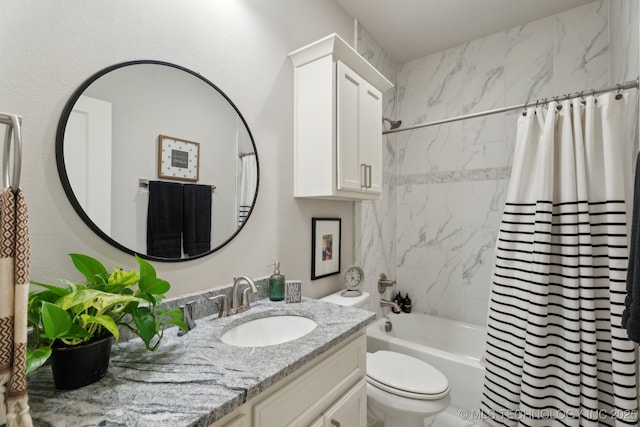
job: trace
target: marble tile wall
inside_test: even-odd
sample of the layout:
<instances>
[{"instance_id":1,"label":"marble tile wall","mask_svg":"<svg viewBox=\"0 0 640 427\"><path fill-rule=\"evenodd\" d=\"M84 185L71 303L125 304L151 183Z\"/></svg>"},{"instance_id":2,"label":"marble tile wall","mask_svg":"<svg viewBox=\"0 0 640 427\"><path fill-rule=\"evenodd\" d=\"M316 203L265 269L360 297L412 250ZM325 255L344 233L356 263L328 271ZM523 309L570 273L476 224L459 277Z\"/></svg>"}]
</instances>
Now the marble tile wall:
<instances>
[{"instance_id":1,"label":"marble tile wall","mask_svg":"<svg viewBox=\"0 0 640 427\"><path fill-rule=\"evenodd\" d=\"M611 77L610 84L614 85L621 82L633 80L638 78L639 56L639 18L640 10L638 1L630 0L618 1L610 0L610 20L611 48L610 63ZM631 178L635 155L638 151L638 125L637 120L628 120L627 132L632 143L629 147L629 163L624 166L630 169L627 175ZM638 103L636 97L634 102L629 102L629 117L638 118ZM627 184L631 188L632 182Z\"/></svg>"},{"instance_id":2,"label":"marble tile wall","mask_svg":"<svg viewBox=\"0 0 640 427\"><path fill-rule=\"evenodd\" d=\"M383 314L379 304L379 295L377 289L377 280L380 274L384 273L390 278L395 279L397 275L397 253L396 230L397 223L396 180L397 169L395 136L388 135L383 137L383 195L381 201L367 201L355 203L355 246L354 251L356 264L362 267L365 274L365 282L363 288L371 294L369 309L377 313L378 317ZM397 68L395 63L379 46L370 36L362 26L358 25L357 51L395 85ZM393 89L385 93L383 97L383 117L396 118L395 101L397 92ZM392 294L389 289L383 297L389 298Z\"/></svg>"},{"instance_id":3,"label":"marble tile wall","mask_svg":"<svg viewBox=\"0 0 640 427\"><path fill-rule=\"evenodd\" d=\"M368 290L373 291L375 279L381 271L397 278L399 289L412 297L414 310L478 324L485 324L495 243L509 177L518 111L395 134L384 141L385 191L382 201L356 204L356 261L366 268ZM385 114L402 119L405 125L420 123L604 86L638 77L638 6L636 0L599 0L592 3L397 66L395 99L385 101ZM374 66L393 71L384 54L361 28L358 49ZM634 119L629 128L631 141L637 140L637 123ZM379 312L376 297L372 308Z\"/></svg>"}]
</instances>

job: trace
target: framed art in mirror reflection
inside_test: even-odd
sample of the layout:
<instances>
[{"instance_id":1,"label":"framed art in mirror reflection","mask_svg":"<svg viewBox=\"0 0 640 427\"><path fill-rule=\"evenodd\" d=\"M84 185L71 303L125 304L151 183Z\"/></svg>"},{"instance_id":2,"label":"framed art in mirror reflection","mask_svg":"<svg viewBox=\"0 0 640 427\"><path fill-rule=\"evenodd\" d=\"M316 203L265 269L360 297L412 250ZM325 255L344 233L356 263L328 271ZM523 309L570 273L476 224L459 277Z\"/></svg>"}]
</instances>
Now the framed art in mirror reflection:
<instances>
[{"instance_id":1,"label":"framed art in mirror reflection","mask_svg":"<svg viewBox=\"0 0 640 427\"><path fill-rule=\"evenodd\" d=\"M158 140L158 178L195 182L199 181L199 169L200 147L200 143L164 135L159 135Z\"/></svg>"}]
</instances>

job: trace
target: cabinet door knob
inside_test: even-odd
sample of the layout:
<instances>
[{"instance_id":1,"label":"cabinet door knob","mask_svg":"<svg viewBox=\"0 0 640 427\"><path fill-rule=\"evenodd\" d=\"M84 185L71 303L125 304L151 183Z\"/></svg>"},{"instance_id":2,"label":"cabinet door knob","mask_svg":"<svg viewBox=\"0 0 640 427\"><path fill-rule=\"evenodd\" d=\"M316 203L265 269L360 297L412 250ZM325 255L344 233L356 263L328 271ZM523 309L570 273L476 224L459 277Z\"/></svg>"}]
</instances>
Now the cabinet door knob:
<instances>
[{"instance_id":1,"label":"cabinet door knob","mask_svg":"<svg viewBox=\"0 0 640 427\"><path fill-rule=\"evenodd\" d=\"M367 188L367 165L363 163L361 165L361 180L360 180L362 189L363 188Z\"/></svg>"},{"instance_id":2,"label":"cabinet door knob","mask_svg":"<svg viewBox=\"0 0 640 427\"><path fill-rule=\"evenodd\" d=\"M340 427L341 426L340 422L337 421L333 419L331 421L331 425L336 427Z\"/></svg>"},{"instance_id":3,"label":"cabinet door knob","mask_svg":"<svg viewBox=\"0 0 640 427\"><path fill-rule=\"evenodd\" d=\"M371 188L372 186L372 166L370 165L366 165L367 178L366 183L366 188Z\"/></svg>"}]
</instances>

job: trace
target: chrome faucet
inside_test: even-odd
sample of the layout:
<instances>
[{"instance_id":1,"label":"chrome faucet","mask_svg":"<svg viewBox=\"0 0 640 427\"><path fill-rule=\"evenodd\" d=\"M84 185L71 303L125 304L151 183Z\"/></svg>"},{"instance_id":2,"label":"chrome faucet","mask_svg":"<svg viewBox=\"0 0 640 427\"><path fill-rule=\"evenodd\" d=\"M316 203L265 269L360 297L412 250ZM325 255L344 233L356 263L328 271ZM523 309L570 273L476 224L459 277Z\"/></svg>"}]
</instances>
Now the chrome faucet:
<instances>
[{"instance_id":1,"label":"chrome faucet","mask_svg":"<svg viewBox=\"0 0 640 427\"><path fill-rule=\"evenodd\" d=\"M234 279L232 291L232 300L231 307L229 310L229 315L241 313L250 309L250 306L248 300L248 292L250 289L252 293L258 292L258 288L254 281L250 278L246 276L241 276ZM242 292L242 300L239 304L239 295L238 297L239 286L242 281L247 281L248 287Z\"/></svg>"},{"instance_id":2,"label":"chrome faucet","mask_svg":"<svg viewBox=\"0 0 640 427\"><path fill-rule=\"evenodd\" d=\"M195 328L196 324L194 319L194 315L193 311L195 303L195 301L191 301L179 307L181 310L183 319L182 319L186 326L186 330L178 329L178 335L181 336L190 330Z\"/></svg>"},{"instance_id":3,"label":"chrome faucet","mask_svg":"<svg viewBox=\"0 0 640 427\"><path fill-rule=\"evenodd\" d=\"M395 301L391 301L380 298L380 307L391 307L391 309L394 313L398 313L402 312L400 307Z\"/></svg>"}]
</instances>

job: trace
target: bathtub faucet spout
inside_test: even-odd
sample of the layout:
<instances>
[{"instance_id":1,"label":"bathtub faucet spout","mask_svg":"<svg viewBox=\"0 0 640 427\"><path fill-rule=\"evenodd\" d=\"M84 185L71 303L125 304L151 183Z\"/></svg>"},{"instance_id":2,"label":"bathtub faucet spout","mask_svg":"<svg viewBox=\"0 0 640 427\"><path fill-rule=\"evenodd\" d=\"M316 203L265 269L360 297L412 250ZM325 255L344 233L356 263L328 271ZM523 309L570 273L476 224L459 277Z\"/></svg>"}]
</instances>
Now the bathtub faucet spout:
<instances>
[{"instance_id":1,"label":"bathtub faucet spout","mask_svg":"<svg viewBox=\"0 0 640 427\"><path fill-rule=\"evenodd\" d=\"M395 301L391 301L380 298L380 306L384 308L385 307L390 307L393 313L399 313L401 312L401 308L399 306Z\"/></svg>"}]
</instances>

